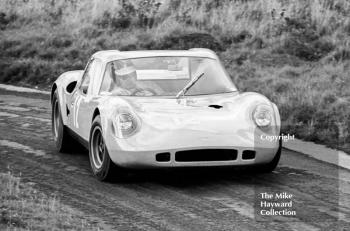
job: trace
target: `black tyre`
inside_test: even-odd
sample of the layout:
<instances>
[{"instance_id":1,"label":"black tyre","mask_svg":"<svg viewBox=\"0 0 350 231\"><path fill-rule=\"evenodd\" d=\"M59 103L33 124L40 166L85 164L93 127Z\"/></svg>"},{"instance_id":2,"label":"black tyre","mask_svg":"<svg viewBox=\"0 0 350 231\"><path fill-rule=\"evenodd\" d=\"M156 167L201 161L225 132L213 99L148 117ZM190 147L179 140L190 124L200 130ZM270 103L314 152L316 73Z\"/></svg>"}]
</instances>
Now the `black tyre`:
<instances>
[{"instance_id":1,"label":"black tyre","mask_svg":"<svg viewBox=\"0 0 350 231\"><path fill-rule=\"evenodd\" d=\"M279 147L274 158L270 163L259 166L258 167L258 172L265 173L269 173L275 170L278 165L281 156L282 148L282 141L280 138L279 143Z\"/></svg>"},{"instance_id":2,"label":"black tyre","mask_svg":"<svg viewBox=\"0 0 350 231\"><path fill-rule=\"evenodd\" d=\"M57 149L60 152L71 152L76 145L75 141L68 132L66 126L63 124L61 111L59 101L57 90L54 93L52 101L52 114L51 118L52 122L52 132L54 137L54 141Z\"/></svg>"},{"instance_id":3,"label":"black tyre","mask_svg":"<svg viewBox=\"0 0 350 231\"><path fill-rule=\"evenodd\" d=\"M98 180L103 181L109 181L113 179L121 179L122 174L122 170L115 165L110 158L103 136L100 116L96 116L92 124L90 133L89 148L89 156L91 168L94 175Z\"/></svg>"}]
</instances>

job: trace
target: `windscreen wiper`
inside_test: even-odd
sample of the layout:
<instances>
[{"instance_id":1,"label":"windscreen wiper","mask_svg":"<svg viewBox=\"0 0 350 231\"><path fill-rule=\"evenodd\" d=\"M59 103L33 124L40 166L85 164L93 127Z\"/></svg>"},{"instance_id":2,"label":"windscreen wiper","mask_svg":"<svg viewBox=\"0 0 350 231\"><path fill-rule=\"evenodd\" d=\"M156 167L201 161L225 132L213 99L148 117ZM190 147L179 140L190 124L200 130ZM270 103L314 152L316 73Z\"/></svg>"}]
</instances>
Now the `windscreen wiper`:
<instances>
[{"instance_id":1,"label":"windscreen wiper","mask_svg":"<svg viewBox=\"0 0 350 231\"><path fill-rule=\"evenodd\" d=\"M177 100L180 96L185 96L185 95L196 82L203 77L205 73L201 73L201 74L194 78L176 95Z\"/></svg>"}]
</instances>

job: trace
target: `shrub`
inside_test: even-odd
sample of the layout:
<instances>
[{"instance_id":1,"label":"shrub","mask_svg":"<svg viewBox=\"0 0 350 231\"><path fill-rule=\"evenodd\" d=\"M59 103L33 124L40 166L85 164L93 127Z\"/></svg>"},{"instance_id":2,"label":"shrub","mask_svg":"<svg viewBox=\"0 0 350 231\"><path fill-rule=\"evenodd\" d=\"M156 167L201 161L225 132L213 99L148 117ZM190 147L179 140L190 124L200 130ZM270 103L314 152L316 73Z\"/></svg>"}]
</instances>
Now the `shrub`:
<instances>
[{"instance_id":1,"label":"shrub","mask_svg":"<svg viewBox=\"0 0 350 231\"><path fill-rule=\"evenodd\" d=\"M221 51L224 49L223 48L219 41L212 36L212 35L205 33L187 33L183 34L177 33L176 31L172 33L160 39L160 40L157 45L159 49L187 49L196 47L201 48L206 48L211 49L217 51Z\"/></svg>"},{"instance_id":2,"label":"shrub","mask_svg":"<svg viewBox=\"0 0 350 231\"><path fill-rule=\"evenodd\" d=\"M293 83L291 81L287 80L279 80L275 82L273 86L274 90L277 94L279 94L287 92L293 87Z\"/></svg>"},{"instance_id":3,"label":"shrub","mask_svg":"<svg viewBox=\"0 0 350 231\"><path fill-rule=\"evenodd\" d=\"M274 51L281 54L283 54L283 53L295 56L303 60L308 61L317 61L324 57L330 52L334 49L334 47L332 43L323 40L319 40L311 42L306 42L308 41L304 40L298 36L290 36L292 37L287 37L283 42L281 46L280 46Z\"/></svg>"},{"instance_id":4,"label":"shrub","mask_svg":"<svg viewBox=\"0 0 350 231\"><path fill-rule=\"evenodd\" d=\"M79 28L78 34L80 34L82 35L78 37L80 38L84 38L91 39L96 38L102 35L104 31L101 29L97 28L93 26L85 26L81 28Z\"/></svg>"},{"instance_id":5,"label":"shrub","mask_svg":"<svg viewBox=\"0 0 350 231\"><path fill-rule=\"evenodd\" d=\"M243 42L248 39L251 38L252 38L252 34L245 30L242 31L236 35L231 38L233 39L229 42L234 43L239 43Z\"/></svg>"},{"instance_id":6,"label":"shrub","mask_svg":"<svg viewBox=\"0 0 350 231\"><path fill-rule=\"evenodd\" d=\"M8 15L6 13L2 12L0 12L0 30L2 30L6 29L6 28L9 24L13 22L17 19L17 15L16 14L12 14Z\"/></svg>"},{"instance_id":7,"label":"shrub","mask_svg":"<svg viewBox=\"0 0 350 231\"><path fill-rule=\"evenodd\" d=\"M332 104L336 102L338 98L335 93L331 92L326 92L322 97L322 101L323 105L326 105L327 106Z\"/></svg>"},{"instance_id":8,"label":"shrub","mask_svg":"<svg viewBox=\"0 0 350 231\"><path fill-rule=\"evenodd\" d=\"M117 17L111 15L111 13L107 11L106 11L102 14L104 15L100 18L95 20L94 23L95 24L99 27L104 29L109 28L115 30L124 29L129 28L132 22L132 20L130 16L121 14Z\"/></svg>"},{"instance_id":9,"label":"shrub","mask_svg":"<svg viewBox=\"0 0 350 231\"><path fill-rule=\"evenodd\" d=\"M49 48L45 49L41 49L39 53L40 54L38 54L41 59L50 60L57 59L57 50L52 48Z\"/></svg>"},{"instance_id":10,"label":"shrub","mask_svg":"<svg viewBox=\"0 0 350 231\"><path fill-rule=\"evenodd\" d=\"M343 49L345 48L338 50L332 55L332 59L338 62L347 61L345 60L350 60L350 49Z\"/></svg>"},{"instance_id":11,"label":"shrub","mask_svg":"<svg viewBox=\"0 0 350 231\"><path fill-rule=\"evenodd\" d=\"M116 30L121 29L125 29L129 28L132 22L132 19L130 17L126 16L121 16L117 18L112 18L112 19L110 23L111 28Z\"/></svg>"},{"instance_id":12,"label":"shrub","mask_svg":"<svg viewBox=\"0 0 350 231\"><path fill-rule=\"evenodd\" d=\"M30 64L27 62L14 62L10 64L6 68L2 69L1 73L2 81L6 83L11 83L23 81L28 75L28 73L32 71L31 68Z\"/></svg>"},{"instance_id":13,"label":"shrub","mask_svg":"<svg viewBox=\"0 0 350 231\"><path fill-rule=\"evenodd\" d=\"M52 46L56 48L61 48L68 47L72 45L72 39L70 37L63 35L59 35L61 34L57 35L50 40L49 39L49 44L47 45Z\"/></svg>"}]
</instances>

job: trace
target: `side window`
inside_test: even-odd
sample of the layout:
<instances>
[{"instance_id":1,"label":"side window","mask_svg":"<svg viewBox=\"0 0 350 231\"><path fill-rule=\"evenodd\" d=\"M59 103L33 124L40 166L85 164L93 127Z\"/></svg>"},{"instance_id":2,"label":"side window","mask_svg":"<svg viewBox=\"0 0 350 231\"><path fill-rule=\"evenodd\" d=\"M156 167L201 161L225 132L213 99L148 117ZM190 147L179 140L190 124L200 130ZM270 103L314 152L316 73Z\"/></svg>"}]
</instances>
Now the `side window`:
<instances>
[{"instance_id":1,"label":"side window","mask_svg":"<svg viewBox=\"0 0 350 231\"><path fill-rule=\"evenodd\" d=\"M106 92L110 92L113 87L113 85L115 81L112 80L112 76L111 63L107 64L103 78L102 85L101 83L100 93Z\"/></svg>"},{"instance_id":2,"label":"side window","mask_svg":"<svg viewBox=\"0 0 350 231\"><path fill-rule=\"evenodd\" d=\"M89 85L91 80L91 78L93 74L95 63L95 61L93 60L91 61L90 61L87 67L83 77L82 76L82 81L80 86L79 88L83 94L87 94L88 92Z\"/></svg>"},{"instance_id":3,"label":"side window","mask_svg":"<svg viewBox=\"0 0 350 231\"><path fill-rule=\"evenodd\" d=\"M93 77L92 78L90 83L91 87L91 91L89 94L95 95L98 94L100 87L101 82L103 78L102 67L103 69L103 64L101 60L97 58L95 59L94 60L94 64L93 68L94 70L92 74Z\"/></svg>"}]
</instances>

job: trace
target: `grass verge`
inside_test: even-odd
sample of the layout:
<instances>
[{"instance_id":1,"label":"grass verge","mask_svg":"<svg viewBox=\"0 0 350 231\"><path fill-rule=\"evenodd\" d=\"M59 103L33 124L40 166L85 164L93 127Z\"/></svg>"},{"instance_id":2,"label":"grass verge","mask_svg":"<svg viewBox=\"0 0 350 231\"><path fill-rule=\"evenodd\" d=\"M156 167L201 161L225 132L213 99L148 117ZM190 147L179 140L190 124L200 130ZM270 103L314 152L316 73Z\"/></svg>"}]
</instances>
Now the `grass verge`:
<instances>
[{"instance_id":1,"label":"grass verge","mask_svg":"<svg viewBox=\"0 0 350 231\"><path fill-rule=\"evenodd\" d=\"M99 227L95 223L91 223L83 217L83 214L61 203L59 199L55 196L48 196L36 190L31 184L22 182L20 178L16 177L9 173L0 173L0 230L99 230Z\"/></svg>"}]
</instances>

